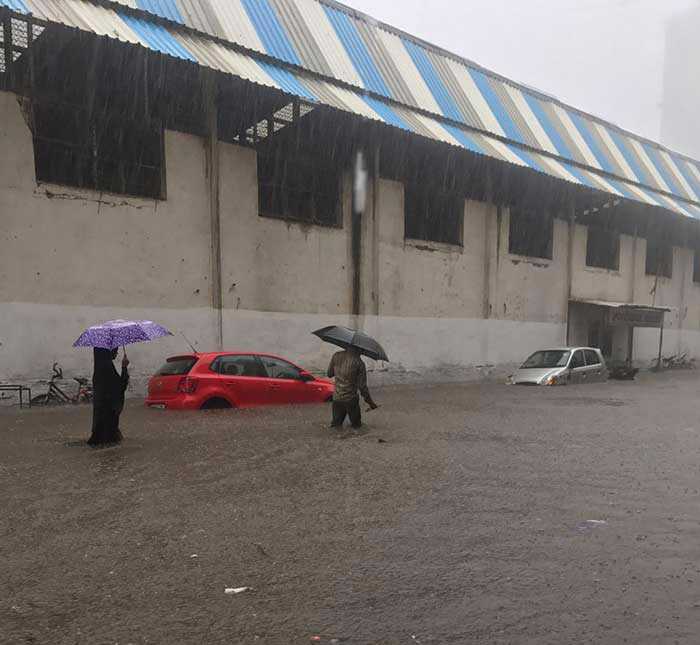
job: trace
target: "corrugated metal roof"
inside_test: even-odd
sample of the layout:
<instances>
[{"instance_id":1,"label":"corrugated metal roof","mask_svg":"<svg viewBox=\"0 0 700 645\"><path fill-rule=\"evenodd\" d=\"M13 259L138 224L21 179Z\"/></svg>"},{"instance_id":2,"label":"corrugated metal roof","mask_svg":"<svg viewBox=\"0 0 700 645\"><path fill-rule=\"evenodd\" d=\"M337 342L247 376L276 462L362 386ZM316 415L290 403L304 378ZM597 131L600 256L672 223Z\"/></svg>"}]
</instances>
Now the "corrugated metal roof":
<instances>
[{"instance_id":1,"label":"corrugated metal roof","mask_svg":"<svg viewBox=\"0 0 700 645\"><path fill-rule=\"evenodd\" d=\"M15 11L27 13L28 9L23 0L4 0L0 4L4 4L6 6Z\"/></svg>"},{"instance_id":2,"label":"corrugated metal roof","mask_svg":"<svg viewBox=\"0 0 700 645\"><path fill-rule=\"evenodd\" d=\"M145 11L350 85L377 95L532 147L635 183L693 201L700 201L700 171L697 163L623 131L616 126L559 103L553 98L488 72L467 61L438 49L335 3L321 0L113 0L118 3Z\"/></svg>"},{"instance_id":3,"label":"corrugated metal roof","mask_svg":"<svg viewBox=\"0 0 700 645\"><path fill-rule=\"evenodd\" d=\"M108 6L85 0L0 0L0 4L41 18L143 46L170 56L192 61L311 101L328 105L504 161L611 194L672 210L700 220L700 168L695 162L631 137L610 125L592 119L523 88L514 86L414 41L365 22L339 9L311 0L123 0ZM179 26L180 22L297 67L273 65ZM137 14L117 8L119 4L145 13ZM150 20L146 11L171 23ZM305 72L301 67L323 74L326 78ZM341 80L355 88L338 85L333 79Z\"/></svg>"}]
</instances>

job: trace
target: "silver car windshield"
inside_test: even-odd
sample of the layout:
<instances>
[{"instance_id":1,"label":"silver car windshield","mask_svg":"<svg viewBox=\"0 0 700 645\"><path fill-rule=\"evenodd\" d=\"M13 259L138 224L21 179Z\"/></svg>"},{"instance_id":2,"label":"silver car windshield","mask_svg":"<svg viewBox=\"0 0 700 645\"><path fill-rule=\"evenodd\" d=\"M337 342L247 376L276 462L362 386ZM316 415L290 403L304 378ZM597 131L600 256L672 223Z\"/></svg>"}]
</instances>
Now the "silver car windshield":
<instances>
[{"instance_id":1,"label":"silver car windshield","mask_svg":"<svg viewBox=\"0 0 700 645\"><path fill-rule=\"evenodd\" d=\"M529 357L522 366L521 369L537 369L563 367L567 365L571 355L571 351L559 350L547 350L536 352Z\"/></svg>"}]
</instances>

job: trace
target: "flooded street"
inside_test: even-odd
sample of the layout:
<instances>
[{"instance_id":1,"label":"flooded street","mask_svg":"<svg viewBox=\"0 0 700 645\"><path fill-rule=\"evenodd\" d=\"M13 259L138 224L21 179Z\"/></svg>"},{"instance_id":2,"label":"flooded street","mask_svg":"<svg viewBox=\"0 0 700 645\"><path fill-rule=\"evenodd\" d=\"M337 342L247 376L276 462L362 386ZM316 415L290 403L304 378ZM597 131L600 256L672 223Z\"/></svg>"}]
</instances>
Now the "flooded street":
<instances>
[{"instance_id":1,"label":"flooded street","mask_svg":"<svg viewBox=\"0 0 700 645\"><path fill-rule=\"evenodd\" d=\"M401 386L376 391L382 408L366 416L367 429L359 434L329 431L329 407L182 414L152 411L132 402L122 416L124 445L95 451L78 444L89 435L90 408L0 412L0 572L0 642L5 643L95 644L196 643L347 643L351 644L542 643L695 643L700 629L700 432L696 373L643 376L638 382L551 389L481 385ZM226 595L226 587L251 589Z\"/></svg>"}]
</instances>

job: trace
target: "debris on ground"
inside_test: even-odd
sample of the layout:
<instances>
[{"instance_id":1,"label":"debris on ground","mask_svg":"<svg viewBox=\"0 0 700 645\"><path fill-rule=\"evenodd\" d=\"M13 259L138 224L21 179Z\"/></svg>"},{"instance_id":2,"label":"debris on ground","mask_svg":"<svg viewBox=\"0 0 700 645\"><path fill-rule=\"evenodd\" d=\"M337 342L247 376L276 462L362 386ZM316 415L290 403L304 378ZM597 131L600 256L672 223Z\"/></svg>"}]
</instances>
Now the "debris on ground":
<instances>
[{"instance_id":1,"label":"debris on ground","mask_svg":"<svg viewBox=\"0 0 700 645\"><path fill-rule=\"evenodd\" d=\"M662 365L663 369L687 369L691 370L696 368L696 362L694 358L689 358L687 353L683 353L678 355L674 355L662 358ZM658 368L658 361L657 366Z\"/></svg>"},{"instance_id":2,"label":"debris on ground","mask_svg":"<svg viewBox=\"0 0 700 645\"><path fill-rule=\"evenodd\" d=\"M579 522L576 527L576 530L580 532L584 532L607 525L609 522L602 520L584 520L586 521Z\"/></svg>"},{"instance_id":3,"label":"debris on ground","mask_svg":"<svg viewBox=\"0 0 700 645\"><path fill-rule=\"evenodd\" d=\"M617 365L610 368L609 373L609 377L614 380L634 380L639 371L639 369L633 367L625 364L626 365Z\"/></svg>"},{"instance_id":4,"label":"debris on ground","mask_svg":"<svg viewBox=\"0 0 700 645\"><path fill-rule=\"evenodd\" d=\"M260 553L262 555L269 558L270 556L263 546L259 543L254 543L254 545Z\"/></svg>"},{"instance_id":5,"label":"debris on ground","mask_svg":"<svg viewBox=\"0 0 700 645\"><path fill-rule=\"evenodd\" d=\"M252 587L239 587L237 588L225 588L225 594L230 595L234 595L242 593L248 591L252 591Z\"/></svg>"}]
</instances>

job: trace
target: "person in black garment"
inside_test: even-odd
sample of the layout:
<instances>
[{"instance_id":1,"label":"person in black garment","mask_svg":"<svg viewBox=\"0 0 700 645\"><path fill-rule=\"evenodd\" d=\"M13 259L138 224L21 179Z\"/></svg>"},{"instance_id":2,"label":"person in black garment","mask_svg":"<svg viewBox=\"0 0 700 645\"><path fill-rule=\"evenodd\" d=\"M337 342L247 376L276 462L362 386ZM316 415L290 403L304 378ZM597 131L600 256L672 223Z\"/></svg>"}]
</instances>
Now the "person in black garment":
<instances>
[{"instance_id":1,"label":"person in black garment","mask_svg":"<svg viewBox=\"0 0 700 645\"><path fill-rule=\"evenodd\" d=\"M130 362L125 355L122 361L122 372L118 373L113 363L118 353L117 349L112 350L99 348L94 348L93 399L93 411L92 434L88 441L89 446L97 446L114 444L120 442L122 437L119 427L119 418L124 405L124 396L129 380L128 366Z\"/></svg>"}]
</instances>

